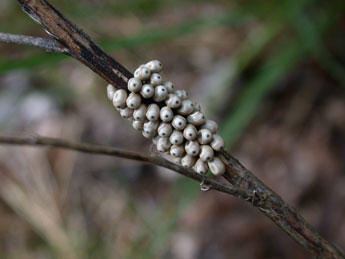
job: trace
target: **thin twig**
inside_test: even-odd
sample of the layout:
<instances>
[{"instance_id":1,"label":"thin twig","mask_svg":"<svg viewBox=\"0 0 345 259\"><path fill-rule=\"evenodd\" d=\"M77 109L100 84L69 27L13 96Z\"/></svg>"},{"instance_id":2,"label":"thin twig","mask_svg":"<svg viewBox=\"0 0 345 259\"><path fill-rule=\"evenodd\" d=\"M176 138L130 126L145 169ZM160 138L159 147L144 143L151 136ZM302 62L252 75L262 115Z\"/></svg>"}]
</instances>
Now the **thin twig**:
<instances>
[{"instance_id":1,"label":"thin twig","mask_svg":"<svg viewBox=\"0 0 345 259\"><path fill-rule=\"evenodd\" d=\"M278 195L271 190L237 160L224 151L219 154L226 165L227 170L224 177L234 187L230 187L221 183L211 182L196 174L164 159L147 157L143 160L140 159L142 155L138 156L138 160L157 164L173 170L186 176L194 179L200 181L204 180L206 184L215 184L213 189L221 191L222 188L230 188L232 192L241 190L241 197L249 201L301 245L305 247L308 251L318 258L345 258L343 254L329 241L324 238L314 229L290 206ZM50 4L45 0L17 0L27 14L37 22L41 24L50 35L64 48L68 50L68 54L80 61L97 73L114 86L125 89L127 80L133 76L127 69L107 54L97 45L91 40L89 36L66 18ZM89 152L82 143L81 146L76 145L74 149L85 152ZM56 146L68 148L65 142L57 142ZM101 148L99 151L104 154L111 153ZM38 142L30 142L35 145L43 145L43 143ZM45 139L47 145L52 145L49 139ZM15 143L13 138L12 144L21 144ZM7 144L11 142L8 138ZM30 143L28 139L26 144Z\"/></svg>"},{"instance_id":2,"label":"thin twig","mask_svg":"<svg viewBox=\"0 0 345 259\"><path fill-rule=\"evenodd\" d=\"M62 48L57 44L56 40L47 38L36 37L6 33L1 33L0 31L0 42L2 42L12 44L16 44L30 46L36 47L47 50L48 51L59 53L67 53L66 49Z\"/></svg>"},{"instance_id":3,"label":"thin twig","mask_svg":"<svg viewBox=\"0 0 345 259\"><path fill-rule=\"evenodd\" d=\"M99 155L104 155L124 158L148 163L170 169L180 174L204 184L208 188L229 194L244 200L250 200L250 197L244 192L232 186L226 185L215 180L196 173L192 169L187 169L164 158L152 155L150 156L136 152L124 150L112 147L82 143L74 142L56 138L31 136L33 137L2 136L0 136L0 144L30 146L47 146L66 149Z\"/></svg>"}]
</instances>

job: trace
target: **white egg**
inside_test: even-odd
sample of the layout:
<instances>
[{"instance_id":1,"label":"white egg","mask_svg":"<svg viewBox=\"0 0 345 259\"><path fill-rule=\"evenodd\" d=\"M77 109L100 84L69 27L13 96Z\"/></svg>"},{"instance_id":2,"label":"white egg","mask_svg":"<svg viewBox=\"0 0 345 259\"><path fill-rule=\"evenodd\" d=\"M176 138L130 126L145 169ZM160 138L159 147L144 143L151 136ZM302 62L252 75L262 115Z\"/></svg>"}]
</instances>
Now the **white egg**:
<instances>
[{"instance_id":1,"label":"white egg","mask_svg":"<svg viewBox=\"0 0 345 259\"><path fill-rule=\"evenodd\" d=\"M165 137L166 138L170 136L173 130L171 124L169 123L161 123L159 127L158 128L158 135L162 137Z\"/></svg>"},{"instance_id":2,"label":"white egg","mask_svg":"<svg viewBox=\"0 0 345 259\"><path fill-rule=\"evenodd\" d=\"M211 161L214 157L214 152L212 148L208 145L201 145L201 151L199 155L201 160L202 159L204 162L208 162Z\"/></svg>"},{"instance_id":3,"label":"white egg","mask_svg":"<svg viewBox=\"0 0 345 259\"><path fill-rule=\"evenodd\" d=\"M186 120L183 116L179 115L178 115L174 116L174 117L172 121L172 125L176 130L180 130L181 131L185 128L187 124Z\"/></svg>"},{"instance_id":4,"label":"white egg","mask_svg":"<svg viewBox=\"0 0 345 259\"><path fill-rule=\"evenodd\" d=\"M113 97L116 90L110 83L107 87L107 96L109 100L113 100Z\"/></svg>"},{"instance_id":5,"label":"white egg","mask_svg":"<svg viewBox=\"0 0 345 259\"><path fill-rule=\"evenodd\" d=\"M113 104L116 108L121 109L126 107L126 100L128 96L127 92L125 90L121 89L117 90L116 90L113 96Z\"/></svg>"},{"instance_id":6,"label":"white egg","mask_svg":"<svg viewBox=\"0 0 345 259\"><path fill-rule=\"evenodd\" d=\"M134 109L133 116L133 117L135 120L144 121L146 117L147 107L145 104L141 104L135 111Z\"/></svg>"},{"instance_id":7,"label":"white egg","mask_svg":"<svg viewBox=\"0 0 345 259\"><path fill-rule=\"evenodd\" d=\"M224 174L225 170L225 166L223 162L217 157L213 157L215 158L209 162L208 163L209 169L211 170L212 174L216 176L220 176L220 175Z\"/></svg>"},{"instance_id":8,"label":"white egg","mask_svg":"<svg viewBox=\"0 0 345 259\"><path fill-rule=\"evenodd\" d=\"M148 107L146 114L147 119L151 121L157 121L159 118L160 113L160 109L158 105L156 104L150 104Z\"/></svg>"},{"instance_id":9,"label":"white egg","mask_svg":"<svg viewBox=\"0 0 345 259\"><path fill-rule=\"evenodd\" d=\"M154 101L156 102L160 102L164 101L167 97L168 93L168 90L162 85L160 85L155 88L155 92L153 98Z\"/></svg>"},{"instance_id":10,"label":"white egg","mask_svg":"<svg viewBox=\"0 0 345 259\"><path fill-rule=\"evenodd\" d=\"M193 140L197 138L197 130L195 126L191 124L188 124L184 130L183 133L184 138L188 140Z\"/></svg>"},{"instance_id":11,"label":"white egg","mask_svg":"<svg viewBox=\"0 0 345 259\"><path fill-rule=\"evenodd\" d=\"M184 155L185 151L184 147L180 145L172 145L170 149L170 153L172 157L173 156L175 158L179 157L180 158Z\"/></svg>"},{"instance_id":12,"label":"white egg","mask_svg":"<svg viewBox=\"0 0 345 259\"><path fill-rule=\"evenodd\" d=\"M204 124L206 119L204 114L202 112L198 111L197 111L193 113L189 115L188 115L187 119L188 123L192 124L196 126L200 126L200 125Z\"/></svg>"},{"instance_id":13,"label":"white egg","mask_svg":"<svg viewBox=\"0 0 345 259\"><path fill-rule=\"evenodd\" d=\"M210 144L212 148L216 151L222 151L220 150L224 149L225 143L222 137L216 134L214 134L213 137L213 139Z\"/></svg>"},{"instance_id":14,"label":"white egg","mask_svg":"<svg viewBox=\"0 0 345 259\"><path fill-rule=\"evenodd\" d=\"M198 142L196 141L187 141L185 145L185 150L187 154L193 156L197 156L199 154L200 150L200 146Z\"/></svg>"},{"instance_id":15,"label":"white egg","mask_svg":"<svg viewBox=\"0 0 345 259\"><path fill-rule=\"evenodd\" d=\"M211 142L213 138L213 135L211 131L207 129L201 129L200 131L199 129L198 136L198 140L200 144L207 144Z\"/></svg>"},{"instance_id":16,"label":"white egg","mask_svg":"<svg viewBox=\"0 0 345 259\"><path fill-rule=\"evenodd\" d=\"M151 84L144 84L141 89L140 93L142 97L148 99L146 98L150 98L154 96L155 89L154 88Z\"/></svg>"}]
</instances>

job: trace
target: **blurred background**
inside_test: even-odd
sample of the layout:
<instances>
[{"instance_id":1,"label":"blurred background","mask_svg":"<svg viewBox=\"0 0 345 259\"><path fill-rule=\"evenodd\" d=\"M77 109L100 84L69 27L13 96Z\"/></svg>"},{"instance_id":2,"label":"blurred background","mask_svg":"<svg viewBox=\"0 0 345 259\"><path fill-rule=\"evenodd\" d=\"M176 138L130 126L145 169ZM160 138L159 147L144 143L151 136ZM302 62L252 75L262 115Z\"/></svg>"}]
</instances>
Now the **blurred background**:
<instances>
[{"instance_id":1,"label":"blurred background","mask_svg":"<svg viewBox=\"0 0 345 259\"><path fill-rule=\"evenodd\" d=\"M323 1L319 0L259 1L104 0L83 0L77 1L51 0L58 9L87 32L98 43L131 71L151 59L160 59L164 65L163 77L175 83L177 89L186 89L192 99L199 102L208 116L219 123L229 151L269 186L295 207L319 231L344 251L345 245L345 4L343 0ZM202 193L197 183L164 169L127 160L78 153L55 149L0 146L0 258L199 258L221 259L226 258L308 258L309 254L254 208L235 198L211 191ZM150 143L123 121L106 97L105 82L83 65L68 57L22 46L0 44L0 135L13 134L23 136L41 135L106 145L149 153ZM0 0L0 31L38 36L47 36L41 26L29 19L14 0Z\"/></svg>"}]
</instances>

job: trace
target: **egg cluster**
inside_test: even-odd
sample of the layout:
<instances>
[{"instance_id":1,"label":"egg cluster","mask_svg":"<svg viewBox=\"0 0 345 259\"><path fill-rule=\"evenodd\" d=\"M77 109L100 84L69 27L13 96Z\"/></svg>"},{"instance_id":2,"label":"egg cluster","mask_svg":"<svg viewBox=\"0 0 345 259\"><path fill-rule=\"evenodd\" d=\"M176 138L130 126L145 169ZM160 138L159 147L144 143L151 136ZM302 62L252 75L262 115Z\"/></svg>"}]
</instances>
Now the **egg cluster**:
<instances>
[{"instance_id":1,"label":"egg cluster","mask_svg":"<svg viewBox=\"0 0 345 259\"><path fill-rule=\"evenodd\" d=\"M162 69L161 63L157 60L153 60L135 70L134 77L128 80L128 89L130 93L122 89L116 90L112 85L108 85L107 90L108 97L123 118L129 119L136 130L141 131L143 136L147 138L152 139L159 152L166 153L172 156L176 162L187 168L193 168L198 174L206 174L209 168L214 175L220 175L224 173L225 167L222 161L216 156L215 151L221 151L224 147L224 140L220 136L216 134L218 127L217 123L211 120L206 120L205 116L201 111L200 105L188 99L186 91L182 90L175 90L173 83L168 81L164 82L160 73ZM144 99L150 99L145 102ZM144 103L152 103L147 105Z\"/></svg>"}]
</instances>

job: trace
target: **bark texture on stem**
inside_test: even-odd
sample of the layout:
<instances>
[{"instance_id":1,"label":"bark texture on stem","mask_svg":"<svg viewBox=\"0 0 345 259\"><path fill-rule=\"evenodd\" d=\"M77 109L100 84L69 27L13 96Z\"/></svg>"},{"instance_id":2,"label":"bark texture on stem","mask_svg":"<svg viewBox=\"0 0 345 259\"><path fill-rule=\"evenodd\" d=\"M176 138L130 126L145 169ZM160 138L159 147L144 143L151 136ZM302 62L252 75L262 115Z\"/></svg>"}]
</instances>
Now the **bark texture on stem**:
<instances>
[{"instance_id":1,"label":"bark texture on stem","mask_svg":"<svg viewBox=\"0 0 345 259\"><path fill-rule=\"evenodd\" d=\"M67 53L67 50L60 47L56 41L56 40L52 39L37 37L28 36L22 35L18 35L7 33L1 33L0 31L0 42L2 42L12 44L16 44L30 46L36 47L44 49L48 51L60 53Z\"/></svg>"},{"instance_id":2,"label":"bark texture on stem","mask_svg":"<svg viewBox=\"0 0 345 259\"><path fill-rule=\"evenodd\" d=\"M27 146L47 146L72 150L86 153L111 156L134 160L152 164L170 169L182 175L197 181L203 184L210 190L215 190L232 195L243 200L250 200L250 197L244 192L232 186L221 183L215 179L200 175L196 173L191 169L187 169L162 157L154 155L145 155L141 153L119 149L112 147L82 143L75 142L56 138L32 136L33 137L4 136L0 136L0 144Z\"/></svg>"},{"instance_id":3,"label":"bark texture on stem","mask_svg":"<svg viewBox=\"0 0 345 259\"><path fill-rule=\"evenodd\" d=\"M49 3L43 0L17 0L22 7L23 11L29 15L32 19L42 25L45 29L61 46L61 47L66 49L68 54L80 61L102 77L108 82L118 88L126 89L128 79L132 77L132 74L125 67L120 64L113 58L107 54L95 43L91 40L89 36L85 33L73 23L66 18Z\"/></svg>"},{"instance_id":4,"label":"bark texture on stem","mask_svg":"<svg viewBox=\"0 0 345 259\"><path fill-rule=\"evenodd\" d=\"M343 254L330 242L323 237L309 224L290 206L278 195L270 189L240 163L240 162L224 151L219 154L226 165L226 171L224 178L232 185L231 187L218 181L205 178L181 167L164 159L155 157L144 157L140 154L133 155L132 153L122 157L130 158L155 164L171 169L186 176L205 183L212 186L211 188L231 194L250 202L301 245L317 258L345 258ZM98 46L79 28L67 19L50 4L44 0L17 0L28 15L43 26L54 38L61 47L66 50L66 53L77 59L97 73L110 83L119 88L126 88L126 82L132 75L128 70L108 55ZM2 138L0 143L15 144L48 145L74 149L79 151L92 153L120 155L115 150L111 151L100 147L96 148L97 152L91 152L89 148L86 144L69 144L60 140L44 139L21 139L19 140Z\"/></svg>"}]
</instances>

